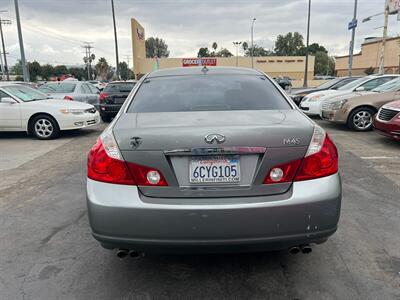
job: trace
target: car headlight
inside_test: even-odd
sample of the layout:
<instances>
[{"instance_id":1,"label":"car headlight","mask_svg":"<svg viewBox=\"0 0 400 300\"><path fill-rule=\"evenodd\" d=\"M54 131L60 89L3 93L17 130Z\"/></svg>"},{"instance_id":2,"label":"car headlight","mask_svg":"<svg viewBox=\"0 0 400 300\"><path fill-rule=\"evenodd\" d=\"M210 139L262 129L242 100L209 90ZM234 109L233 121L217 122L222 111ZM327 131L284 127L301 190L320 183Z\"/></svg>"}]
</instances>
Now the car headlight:
<instances>
[{"instance_id":1,"label":"car headlight","mask_svg":"<svg viewBox=\"0 0 400 300\"><path fill-rule=\"evenodd\" d=\"M317 95L313 96L306 99L311 102L314 101L318 101L321 97L322 99L323 95Z\"/></svg>"},{"instance_id":2,"label":"car headlight","mask_svg":"<svg viewBox=\"0 0 400 300\"><path fill-rule=\"evenodd\" d=\"M332 102L331 102L330 106L332 110L338 110L343 108L343 106L349 101L346 99L341 100Z\"/></svg>"},{"instance_id":3,"label":"car headlight","mask_svg":"<svg viewBox=\"0 0 400 300\"><path fill-rule=\"evenodd\" d=\"M79 115L84 114L85 111L82 109L62 109L59 111L63 114L70 114Z\"/></svg>"}]
</instances>

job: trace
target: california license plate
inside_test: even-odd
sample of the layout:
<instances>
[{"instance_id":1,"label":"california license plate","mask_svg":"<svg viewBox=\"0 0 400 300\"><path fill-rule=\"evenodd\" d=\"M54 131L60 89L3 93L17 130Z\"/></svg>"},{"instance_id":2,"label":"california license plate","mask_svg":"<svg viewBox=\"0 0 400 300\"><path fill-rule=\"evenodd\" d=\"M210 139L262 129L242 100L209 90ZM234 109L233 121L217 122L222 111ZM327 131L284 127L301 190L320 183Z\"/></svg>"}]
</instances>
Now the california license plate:
<instances>
[{"instance_id":1,"label":"california license plate","mask_svg":"<svg viewBox=\"0 0 400 300\"><path fill-rule=\"evenodd\" d=\"M190 162L189 175L190 183L240 183L240 159L238 155L232 155L230 156L207 156L201 157L193 156Z\"/></svg>"}]
</instances>

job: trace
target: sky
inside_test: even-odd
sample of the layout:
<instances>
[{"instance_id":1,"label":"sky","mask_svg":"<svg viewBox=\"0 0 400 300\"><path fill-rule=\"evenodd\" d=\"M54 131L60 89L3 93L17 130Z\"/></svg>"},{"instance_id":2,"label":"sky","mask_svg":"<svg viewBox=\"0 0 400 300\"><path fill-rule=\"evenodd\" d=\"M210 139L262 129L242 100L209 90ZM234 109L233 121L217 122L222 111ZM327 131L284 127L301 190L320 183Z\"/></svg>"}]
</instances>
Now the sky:
<instances>
[{"instance_id":1,"label":"sky","mask_svg":"<svg viewBox=\"0 0 400 300\"><path fill-rule=\"evenodd\" d=\"M215 40L219 47L224 47L235 53L234 41L250 41L250 31L252 19L256 18L254 26L254 43L272 50L277 35L297 31L306 36L308 0L148 0L114 0L116 17L120 61L132 61L130 18L136 18L145 28L146 38L151 36L162 38L167 42L171 57L195 57L200 47L210 47ZM84 49L81 47L84 41L92 42L96 58L104 57L115 66L115 54L111 7L111 0L19 0L20 15L26 56L28 61L36 60L42 63L74 65L83 64ZM353 17L354 0L312 0L310 36L310 44L315 42L325 46L332 55L347 55L351 33L347 28L347 24ZM356 32L356 52L365 38L372 36L382 36L382 28L376 28L383 25L383 16L374 17L370 22L362 23L363 18L382 12L384 7L384 0L358 0L358 15L359 25ZM6 48L9 64L13 65L20 56L15 14L14 0L0 0L0 10L8 10L1 13L2 18L11 20L13 24L3 26ZM400 30L397 16L390 16L389 35L398 35Z\"/></svg>"}]
</instances>

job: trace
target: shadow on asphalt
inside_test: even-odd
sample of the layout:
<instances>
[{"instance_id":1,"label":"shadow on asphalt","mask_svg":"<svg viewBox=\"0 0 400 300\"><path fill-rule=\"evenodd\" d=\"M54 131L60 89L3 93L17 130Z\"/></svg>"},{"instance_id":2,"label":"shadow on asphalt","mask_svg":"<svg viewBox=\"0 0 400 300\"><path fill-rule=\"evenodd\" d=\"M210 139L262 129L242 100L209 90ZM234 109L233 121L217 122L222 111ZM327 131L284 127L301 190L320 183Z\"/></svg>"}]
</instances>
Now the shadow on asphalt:
<instances>
[{"instance_id":1,"label":"shadow on asphalt","mask_svg":"<svg viewBox=\"0 0 400 300\"><path fill-rule=\"evenodd\" d=\"M56 139L66 139L84 137L92 134L96 132L100 134L105 127L102 123L101 125L97 126L94 128L88 128L75 130L61 131L59 137ZM36 138L27 134L26 132L0 132L0 139L27 139L36 140Z\"/></svg>"}]
</instances>

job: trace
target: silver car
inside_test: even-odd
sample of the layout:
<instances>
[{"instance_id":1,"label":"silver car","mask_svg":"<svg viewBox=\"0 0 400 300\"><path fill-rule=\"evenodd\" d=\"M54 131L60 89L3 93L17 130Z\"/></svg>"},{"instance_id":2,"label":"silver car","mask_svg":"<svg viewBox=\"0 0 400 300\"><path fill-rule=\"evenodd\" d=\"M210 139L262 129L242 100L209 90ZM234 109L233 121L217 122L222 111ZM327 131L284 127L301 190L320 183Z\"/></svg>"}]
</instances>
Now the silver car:
<instances>
[{"instance_id":1,"label":"silver car","mask_svg":"<svg viewBox=\"0 0 400 300\"><path fill-rule=\"evenodd\" d=\"M66 81L51 82L41 85L38 89L44 93L52 97L59 99L63 99L82 102L88 103L96 107L97 110L99 110L99 100L100 90L98 89L92 84L88 82L73 80L64 80Z\"/></svg>"},{"instance_id":2,"label":"silver car","mask_svg":"<svg viewBox=\"0 0 400 300\"><path fill-rule=\"evenodd\" d=\"M195 67L159 70L144 76L134 88L115 119L101 135L88 156L87 202L89 218L93 236L107 249L117 249L118 257L135 256L142 252L155 251L192 252L249 251L287 249L291 253L311 253L311 245L325 242L337 229L341 204L341 182L338 170L338 154L335 146L324 130L299 111L279 86L263 73L252 69Z\"/></svg>"}]
</instances>

